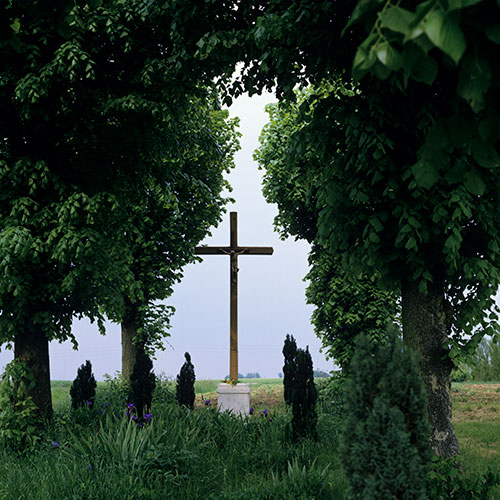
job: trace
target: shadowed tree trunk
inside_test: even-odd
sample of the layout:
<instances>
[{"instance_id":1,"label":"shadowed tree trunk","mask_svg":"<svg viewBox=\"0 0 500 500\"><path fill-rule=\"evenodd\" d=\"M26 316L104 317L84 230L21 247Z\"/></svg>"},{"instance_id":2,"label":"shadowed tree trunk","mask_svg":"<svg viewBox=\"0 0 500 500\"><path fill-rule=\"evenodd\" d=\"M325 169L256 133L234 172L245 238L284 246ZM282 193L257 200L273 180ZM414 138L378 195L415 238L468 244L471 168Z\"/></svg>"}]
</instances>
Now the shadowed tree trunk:
<instances>
[{"instance_id":1,"label":"shadowed tree trunk","mask_svg":"<svg viewBox=\"0 0 500 500\"><path fill-rule=\"evenodd\" d=\"M47 337L39 327L32 325L27 325L25 331L15 337L14 344L14 355L15 359L26 363L33 375L36 382L35 386L31 389L27 387L25 394L31 397L34 403L38 408L42 417L46 419L50 419L52 415L52 403L50 383L49 344Z\"/></svg>"},{"instance_id":2,"label":"shadowed tree trunk","mask_svg":"<svg viewBox=\"0 0 500 500\"><path fill-rule=\"evenodd\" d=\"M134 343L134 339L137 333L137 319L138 315L137 306L128 302L126 306L126 313L121 325L122 365L122 377L126 382L130 382L130 378L133 370L137 354L137 349Z\"/></svg>"},{"instance_id":3,"label":"shadowed tree trunk","mask_svg":"<svg viewBox=\"0 0 500 500\"><path fill-rule=\"evenodd\" d=\"M459 453L458 443L452 421L452 414L450 393L452 362L447 356L447 344L449 329L449 323L447 319L445 297L441 291L430 289L427 296L418 290L418 283L412 282L404 282L402 289L402 314L404 343L411 349L417 350L420 354L420 369L428 394L428 415L431 428L431 445L434 452L438 457L450 457Z\"/></svg>"}]
</instances>

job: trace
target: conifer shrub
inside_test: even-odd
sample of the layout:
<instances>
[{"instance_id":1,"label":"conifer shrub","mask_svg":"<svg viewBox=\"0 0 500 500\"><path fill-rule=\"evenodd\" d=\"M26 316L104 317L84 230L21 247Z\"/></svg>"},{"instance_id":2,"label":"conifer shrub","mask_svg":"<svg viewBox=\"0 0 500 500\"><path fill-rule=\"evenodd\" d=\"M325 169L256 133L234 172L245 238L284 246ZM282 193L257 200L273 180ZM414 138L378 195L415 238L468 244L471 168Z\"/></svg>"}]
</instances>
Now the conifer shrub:
<instances>
[{"instance_id":1,"label":"conifer shrub","mask_svg":"<svg viewBox=\"0 0 500 500\"><path fill-rule=\"evenodd\" d=\"M72 408L75 409L86 406L92 407L94 403L96 391L96 381L92 371L92 367L91 363L88 359L86 363L81 365L77 372L77 375L70 388L70 394L72 402Z\"/></svg>"},{"instance_id":2,"label":"conifer shrub","mask_svg":"<svg viewBox=\"0 0 500 500\"><path fill-rule=\"evenodd\" d=\"M192 410L194 408L195 392L194 388L195 378L195 373L193 364L191 362L190 354L186 351L185 356L186 361L181 368L180 372L177 377L176 392L176 400L180 406L184 406Z\"/></svg>"},{"instance_id":3,"label":"conifer shrub","mask_svg":"<svg viewBox=\"0 0 500 500\"><path fill-rule=\"evenodd\" d=\"M314 381L313 365L311 356L307 346L305 350L301 349L297 349L296 360L296 366L294 382L291 390L292 410L292 436L294 441L304 437L316 439L317 435L316 433L317 415L316 409L317 393Z\"/></svg>"},{"instance_id":4,"label":"conifer shrub","mask_svg":"<svg viewBox=\"0 0 500 500\"><path fill-rule=\"evenodd\" d=\"M153 369L153 365L152 361L142 346L138 346L136 352L136 356L133 369L130 378L130 384L129 403L134 404L137 412L137 416L140 420L145 413L149 413L156 384L156 378Z\"/></svg>"},{"instance_id":5,"label":"conifer shrub","mask_svg":"<svg viewBox=\"0 0 500 500\"><path fill-rule=\"evenodd\" d=\"M341 443L341 452L343 463L350 486L350 498L364 500L378 500L382 498L397 498L403 500L426 499L426 476L431 460L431 451L429 443L430 430L426 415L427 399L415 355L403 348L400 340L393 336L388 345L374 346L367 336L360 335L356 341L356 348L345 385L344 397L346 421Z\"/></svg>"},{"instance_id":6,"label":"conifer shrub","mask_svg":"<svg viewBox=\"0 0 500 500\"><path fill-rule=\"evenodd\" d=\"M285 340L283 350L284 361L283 372L284 400L289 407L292 403L292 388L294 384L295 376L297 368L296 358L297 354L297 347L296 342L293 336L287 334Z\"/></svg>"}]
</instances>

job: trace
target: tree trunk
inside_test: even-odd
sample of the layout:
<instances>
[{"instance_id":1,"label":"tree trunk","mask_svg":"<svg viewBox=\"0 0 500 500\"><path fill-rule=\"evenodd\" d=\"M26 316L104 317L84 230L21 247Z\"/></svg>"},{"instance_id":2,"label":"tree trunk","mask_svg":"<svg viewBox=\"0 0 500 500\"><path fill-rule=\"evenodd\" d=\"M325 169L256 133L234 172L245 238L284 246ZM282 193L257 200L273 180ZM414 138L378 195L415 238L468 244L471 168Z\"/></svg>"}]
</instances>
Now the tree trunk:
<instances>
[{"instance_id":1,"label":"tree trunk","mask_svg":"<svg viewBox=\"0 0 500 500\"><path fill-rule=\"evenodd\" d=\"M447 355L447 345L449 329L444 295L441 291L431 290L425 295L418 290L418 284L414 282L404 282L402 289L402 310L403 336L405 344L411 349L417 350L420 354L420 369L428 394L428 415L431 428L431 445L437 457L449 457L459 454L458 443L452 421L452 414L450 394L452 362Z\"/></svg>"},{"instance_id":2,"label":"tree trunk","mask_svg":"<svg viewBox=\"0 0 500 500\"><path fill-rule=\"evenodd\" d=\"M134 343L134 339L137 333L137 306L128 303L126 314L121 324L122 340L122 377L126 382L130 382L130 378L133 370L137 354L137 349Z\"/></svg>"},{"instance_id":3,"label":"tree trunk","mask_svg":"<svg viewBox=\"0 0 500 500\"><path fill-rule=\"evenodd\" d=\"M39 328L29 324L24 332L16 336L14 342L14 355L15 359L26 363L33 375L36 382L35 386L31 389L28 387L26 391L26 396L31 396L33 402L38 408L42 417L48 420L52 417L52 402L50 382L49 343L43 331Z\"/></svg>"}]
</instances>

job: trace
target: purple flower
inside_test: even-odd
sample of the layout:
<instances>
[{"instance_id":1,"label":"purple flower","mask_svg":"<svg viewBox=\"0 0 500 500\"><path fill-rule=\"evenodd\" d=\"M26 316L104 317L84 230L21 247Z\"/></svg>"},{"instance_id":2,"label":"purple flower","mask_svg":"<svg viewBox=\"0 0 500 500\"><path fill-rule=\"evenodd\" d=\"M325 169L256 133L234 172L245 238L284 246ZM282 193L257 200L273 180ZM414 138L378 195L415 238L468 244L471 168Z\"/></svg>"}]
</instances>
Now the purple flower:
<instances>
[{"instance_id":1,"label":"purple flower","mask_svg":"<svg viewBox=\"0 0 500 500\"><path fill-rule=\"evenodd\" d=\"M205 401L205 406L210 406L211 402L211 401L212 400L208 399L206 400Z\"/></svg>"},{"instance_id":2,"label":"purple flower","mask_svg":"<svg viewBox=\"0 0 500 500\"><path fill-rule=\"evenodd\" d=\"M102 410L98 410L97 414L98 413L100 415L104 412Z\"/></svg>"},{"instance_id":3,"label":"purple flower","mask_svg":"<svg viewBox=\"0 0 500 500\"><path fill-rule=\"evenodd\" d=\"M249 411L250 415L253 415L255 410L253 407L249 409L251 410Z\"/></svg>"},{"instance_id":4,"label":"purple flower","mask_svg":"<svg viewBox=\"0 0 500 500\"><path fill-rule=\"evenodd\" d=\"M52 443L51 443L53 448L59 448L60 446L60 444L56 441L52 441Z\"/></svg>"},{"instance_id":5,"label":"purple flower","mask_svg":"<svg viewBox=\"0 0 500 500\"><path fill-rule=\"evenodd\" d=\"M110 403L106 401L105 403L104 401L104 407L106 407L110 405Z\"/></svg>"},{"instance_id":6,"label":"purple flower","mask_svg":"<svg viewBox=\"0 0 500 500\"><path fill-rule=\"evenodd\" d=\"M138 419L139 418L135 415L133 415L132 418L132 420L137 421Z\"/></svg>"},{"instance_id":7,"label":"purple flower","mask_svg":"<svg viewBox=\"0 0 500 500\"><path fill-rule=\"evenodd\" d=\"M267 417L267 413L268 413L267 409L264 409L262 412L263 415Z\"/></svg>"},{"instance_id":8,"label":"purple flower","mask_svg":"<svg viewBox=\"0 0 500 500\"><path fill-rule=\"evenodd\" d=\"M93 402L92 401L88 401L87 404L90 408L91 407L93 406Z\"/></svg>"},{"instance_id":9,"label":"purple flower","mask_svg":"<svg viewBox=\"0 0 500 500\"><path fill-rule=\"evenodd\" d=\"M137 424L139 428L140 427L143 427L144 425L145 424L141 422Z\"/></svg>"},{"instance_id":10,"label":"purple flower","mask_svg":"<svg viewBox=\"0 0 500 500\"><path fill-rule=\"evenodd\" d=\"M130 417L130 412L127 411L126 414L127 417Z\"/></svg>"},{"instance_id":11,"label":"purple flower","mask_svg":"<svg viewBox=\"0 0 500 500\"><path fill-rule=\"evenodd\" d=\"M130 403L126 406L130 409L136 408L134 407L136 406L132 403Z\"/></svg>"},{"instance_id":12,"label":"purple flower","mask_svg":"<svg viewBox=\"0 0 500 500\"><path fill-rule=\"evenodd\" d=\"M152 419L153 415L150 413L146 414L145 414L143 418L144 418L145 421L150 421Z\"/></svg>"}]
</instances>

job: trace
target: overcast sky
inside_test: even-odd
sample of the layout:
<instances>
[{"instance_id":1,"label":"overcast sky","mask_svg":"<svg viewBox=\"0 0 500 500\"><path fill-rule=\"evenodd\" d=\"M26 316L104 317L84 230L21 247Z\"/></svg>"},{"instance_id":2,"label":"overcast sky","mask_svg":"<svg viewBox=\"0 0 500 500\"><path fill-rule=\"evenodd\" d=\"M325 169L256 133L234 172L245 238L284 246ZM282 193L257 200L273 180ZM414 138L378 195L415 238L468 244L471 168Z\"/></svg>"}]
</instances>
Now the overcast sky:
<instances>
[{"instance_id":1,"label":"overcast sky","mask_svg":"<svg viewBox=\"0 0 500 500\"><path fill-rule=\"evenodd\" d=\"M276 206L265 203L261 190L262 176L251 156L259 144L258 139L261 129L268 120L263 107L274 100L272 94L251 97L239 97L230 108L231 115L240 117L241 149L236 156L236 167L228 177L235 203L229 206L223 222L202 244L215 245L229 245L229 211L238 211L238 241L239 245L275 247L273 256L242 256L238 259L239 341L239 373L259 372L262 377L277 377L283 366L282 347L286 333L293 334L301 348L309 345L315 369L330 371L334 365L319 352L320 342L314 334L310 321L312 307L305 304L305 284L303 279L307 272L308 243L293 240L281 241L273 228L273 219L277 212ZM184 351L190 352L198 379L223 379L229 372L229 257L216 255L204 256L203 262L186 266L182 283L176 286L173 296L166 302L177 308L172 320L171 336L167 339L165 351L156 353L155 372L173 378L179 371L184 359ZM112 375L121 369L120 325L108 323L106 337L98 335L96 326L83 319L74 323L74 332L79 343L79 351L74 351L70 343L52 342L50 346L51 376L53 380L74 380L78 366L90 359L96 379L102 380L106 373ZM0 366L4 366L12 357L12 352L3 350L0 354Z\"/></svg>"}]
</instances>

